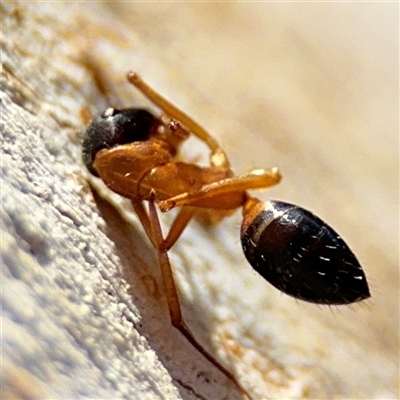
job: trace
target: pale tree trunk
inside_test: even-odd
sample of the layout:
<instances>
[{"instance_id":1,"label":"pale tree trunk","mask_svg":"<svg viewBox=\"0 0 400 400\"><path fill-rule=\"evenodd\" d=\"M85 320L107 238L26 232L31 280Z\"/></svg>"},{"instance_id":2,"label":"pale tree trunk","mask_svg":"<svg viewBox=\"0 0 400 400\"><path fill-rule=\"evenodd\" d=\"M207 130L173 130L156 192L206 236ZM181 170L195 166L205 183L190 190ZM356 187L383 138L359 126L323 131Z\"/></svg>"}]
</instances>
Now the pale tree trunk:
<instances>
[{"instance_id":1,"label":"pale tree trunk","mask_svg":"<svg viewBox=\"0 0 400 400\"><path fill-rule=\"evenodd\" d=\"M154 251L136 217L128 212L127 204L90 178L81 160L80 144L85 127L80 115L83 108L97 113L107 106L81 56L96 57L126 106L148 104L125 82L124 73L131 68L141 73L150 83L214 133L231 157L235 171L242 172L257 167L279 166L285 176L282 184L260 196L298 203L324 217L344 236L359 257L371 284L372 300L349 307L327 308L296 301L280 293L252 272L241 251L239 238L240 211L213 228L194 220L170 253L187 322L200 342L236 376L255 398L398 398L398 110L397 61L398 46L393 39L398 29L398 4L296 4L250 3L242 4L92 3L1 3L1 110L2 398L35 398L222 399L242 398L234 386L172 327ZM188 160L208 159L205 150L196 141L185 149Z\"/></svg>"}]
</instances>

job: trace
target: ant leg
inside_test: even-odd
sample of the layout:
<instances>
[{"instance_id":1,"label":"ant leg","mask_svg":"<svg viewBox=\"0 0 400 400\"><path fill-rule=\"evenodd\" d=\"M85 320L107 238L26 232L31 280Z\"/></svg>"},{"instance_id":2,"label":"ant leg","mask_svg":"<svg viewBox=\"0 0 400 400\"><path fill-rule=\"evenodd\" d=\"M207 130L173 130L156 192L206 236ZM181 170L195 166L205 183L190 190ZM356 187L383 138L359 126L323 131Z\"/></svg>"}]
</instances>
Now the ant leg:
<instances>
[{"instance_id":1,"label":"ant leg","mask_svg":"<svg viewBox=\"0 0 400 400\"><path fill-rule=\"evenodd\" d=\"M200 345L183 320L179 299L168 255L166 249L163 249L163 244L164 242L159 219L155 204L153 199L149 199L149 219L152 230L153 242L155 244L164 282L172 325L181 332L190 343L210 362L216 367L228 378L233 382L240 392L250 399L252 399L250 395L236 380L233 374L212 356Z\"/></svg>"},{"instance_id":2,"label":"ant leg","mask_svg":"<svg viewBox=\"0 0 400 400\"><path fill-rule=\"evenodd\" d=\"M190 207L182 207L179 212L179 213L173 222L171 226L167 236L162 245L162 249L167 251L173 246L180 236L190 220L194 216L195 212L196 212L194 208Z\"/></svg>"},{"instance_id":3,"label":"ant leg","mask_svg":"<svg viewBox=\"0 0 400 400\"><path fill-rule=\"evenodd\" d=\"M243 205L243 197L238 197L240 203L234 205L230 197L216 198L225 194L244 193L248 190L266 188L277 184L281 179L281 175L277 168L273 168L268 170L261 169L253 171L247 174L224 179L213 183L204 185L196 191L183 193L160 202L159 205L162 212L166 212L177 206L190 205L201 207L203 200L216 197L214 208L234 208Z\"/></svg>"},{"instance_id":4,"label":"ant leg","mask_svg":"<svg viewBox=\"0 0 400 400\"><path fill-rule=\"evenodd\" d=\"M229 159L218 143L207 131L181 110L175 106L153 89L145 82L133 71L129 71L127 75L127 80L139 90L151 101L163 110L166 114L180 122L191 132L206 144L211 149L211 165L230 169L230 164Z\"/></svg>"},{"instance_id":5,"label":"ant leg","mask_svg":"<svg viewBox=\"0 0 400 400\"><path fill-rule=\"evenodd\" d=\"M131 202L135 212L139 218L140 221L145 230L146 233L148 237L154 246L157 247L155 243L153 238L152 229L148 214L143 205L143 203L141 200L137 200L131 199Z\"/></svg>"},{"instance_id":6,"label":"ant leg","mask_svg":"<svg viewBox=\"0 0 400 400\"><path fill-rule=\"evenodd\" d=\"M166 238L161 245L161 249L167 251L172 247L179 238L183 231L186 227L188 223L195 213L195 209L191 207L182 207L173 222ZM140 221L145 230L148 237L154 246L157 247L154 242L150 220L141 200L133 200L132 198L131 202L135 212L139 218Z\"/></svg>"}]
</instances>

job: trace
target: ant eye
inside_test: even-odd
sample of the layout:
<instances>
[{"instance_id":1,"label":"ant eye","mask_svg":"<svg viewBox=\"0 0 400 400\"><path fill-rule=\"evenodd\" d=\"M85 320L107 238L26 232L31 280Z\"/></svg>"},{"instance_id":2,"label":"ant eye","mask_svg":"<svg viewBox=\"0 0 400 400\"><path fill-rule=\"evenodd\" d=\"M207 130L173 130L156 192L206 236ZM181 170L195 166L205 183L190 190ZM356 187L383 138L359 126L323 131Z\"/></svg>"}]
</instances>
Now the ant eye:
<instances>
[{"instance_id":1,"label":"ant eye","mask_svg":"<svg viewBox=\"0 0 400 400\"><path fill-rule=\"evenodd\" d=\"M274 286L286 294L305 301L321 304L347 304L360 301L370 296L366 279L363 271L355 256L340 236L324 222L310 212L292 204L277 201L259 202L245 218L241 230L242 245L246 258L256 271Z\"/></svg>"},{"instance_id":2,"label":"ant eye","mask_svg":"<svg viewBox=\"0 0 400 400\"><path fill-rule=\"evenodd\" d=\"M87 128L83 141L83 161L92 174L97 175L93 167L93 162L98 151L105 148L110 148L119 145L131 143L137 141L143 141L147 140L153 127L157 122L156 117L148 111L144 109L133 108L121 109L117 109L109 108L101 114L95 117Z\"/></svg>"}]
</instances>

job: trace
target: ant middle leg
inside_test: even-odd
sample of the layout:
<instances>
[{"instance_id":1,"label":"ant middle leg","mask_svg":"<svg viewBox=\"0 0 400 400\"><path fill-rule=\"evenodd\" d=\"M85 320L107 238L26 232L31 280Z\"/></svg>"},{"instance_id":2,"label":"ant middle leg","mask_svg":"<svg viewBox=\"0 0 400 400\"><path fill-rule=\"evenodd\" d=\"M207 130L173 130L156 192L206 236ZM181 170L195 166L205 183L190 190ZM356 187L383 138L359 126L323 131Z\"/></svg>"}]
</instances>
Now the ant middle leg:
<instances>
[{"instance_id":1,"label":"ant middle leg","mask_svg":"<svg viewBox=\"0 0 400 400\"><path fill-rule=\"evenodd\" d=\"M196 211L194 207L182 207L177 215L173 221L166 238L159 246L162 251L168 251L176 242L179 238L189 222L193 217ZM154 242L154 238L153 231L148 213L144 207L142 200L131 199L132 206L140 221L145 231L153 246L157 248L157 244Z\"/></svg>"},{"instance_id":2,"label":"ant middle leg","mask_svg":"<svg viewBox=\"0 0 400 400\"><path fill-rule=\"evenodd\" d=\"M216 367L228 378L232 381L239 391L251 400L251 395L237 381L234 375L225 367L204 349L204 348L196 339L190 330L186 325L183 319L179 298L172 271L167 251L163 237L160 223L154 199L149 199L149 212L148 217L151 230L151 240L155 247L157 252L158 260L162 273L171 320L172 325L181 332L190 343L194 347L210 362ZM189 212L187 216L191 214Z\"/></svg>"},{"instance_id":3,"label":"ant middle leg","mask_svg":"<svg viewBox=\"0 0 400 400\"><path fill-rule=\"evenodd\" d=\"M191 207L181 207L178 214L174 220L169 230L168 234L166 238L163 242L161 249L167 251L172 247L179 238L189 222L192 219L196 212L195 208Z\"/></svg>"}]
</instances>

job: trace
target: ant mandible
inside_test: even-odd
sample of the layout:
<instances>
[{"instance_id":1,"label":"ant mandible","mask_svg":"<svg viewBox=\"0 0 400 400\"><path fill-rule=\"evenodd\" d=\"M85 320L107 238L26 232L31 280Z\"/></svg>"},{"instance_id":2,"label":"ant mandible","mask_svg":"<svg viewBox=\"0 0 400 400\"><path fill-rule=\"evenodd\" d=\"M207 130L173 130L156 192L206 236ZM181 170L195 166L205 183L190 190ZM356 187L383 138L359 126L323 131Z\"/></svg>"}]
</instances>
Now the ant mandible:
<instances>
[{"instance_id":1,"label":"ant mandible","mask_svg":"<svg viewBox=\"0 0 400 400\"><path fill-rule=\"evenodd\" d=\"M233 374L203 348L184 323L177 291L167 252L179 238L187 224L201 207L215 213L222 213L242 207L243 219L241 230L242 247L247 260L258 273L279 290L298 299L319 304L339 305L362 301L370 296L368 285L363 271L355 256L339 235L323 221L308 211L295 205L279 201L262 201L249 195L248 190L267 188L278 183L282 177L277 168L254 170L246 174L236 176L232 171L228 157L215 139L192 119L150 87L135 72L128 72L127 79L164 113L158 117L142 108L108 109L93 119L87 129L83 142L83 161L93 175L100 177L111 190L129 199L156 251L164 282L172 325L178 329L197 350L234 382L241 392L247 396L252 397L236 380ZM210 150L210 166L205 167L176 160L176 155L180 145L192 134L203 141ZM177 207L181 207L165 239L162 234L156 204L163 213ZM144 200L149 201L148 213L143 204Z\"/></svg>"}]
</instances>

